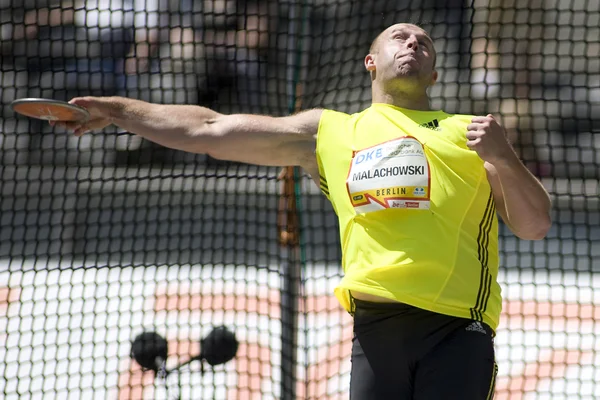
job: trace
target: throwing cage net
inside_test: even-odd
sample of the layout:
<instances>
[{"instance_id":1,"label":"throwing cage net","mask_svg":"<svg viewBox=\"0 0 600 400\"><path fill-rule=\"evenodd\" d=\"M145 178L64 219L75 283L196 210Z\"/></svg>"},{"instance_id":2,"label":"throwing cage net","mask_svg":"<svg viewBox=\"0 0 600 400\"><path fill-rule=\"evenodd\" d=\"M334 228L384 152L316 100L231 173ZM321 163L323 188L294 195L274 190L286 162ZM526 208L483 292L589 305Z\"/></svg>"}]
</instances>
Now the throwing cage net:
<instances>
[{"instance_id":1,"label":"throwing cage net","mask_svg":"<svg viewBox=\"0 0 600 400\"><path fill-rule=\"evenodd\" d=\"M335 399L348 398L352 320L331 295L341 275L338 227L331 206L299 168L268 168L215 160L207 156L166 149L116 129L78 138L38 121L17 116L6 106L15 98L42 97L64 100L81 95L120 95L159 103L198 104L221 112L284 115L316 106L352 113L370 105L370 81L362 63L371 42L382 29L396 22L416 22L431 34L438 52L439 82L431 89L432 105L452 113L498 115L523 160L552 194L554 226L545 241L520 241L501 225L501 283L505 301L495 345L499 370L495 399L594 399L600 392L599 344L600 252L599 166L600 100L600 4L598 0L473 1L235 0L0 0L0 359L0 397L7 399L156 399L160 398L245 399ZM232 359L215 357L208 349L227 344Z\"/></svg>"}]
</instances>

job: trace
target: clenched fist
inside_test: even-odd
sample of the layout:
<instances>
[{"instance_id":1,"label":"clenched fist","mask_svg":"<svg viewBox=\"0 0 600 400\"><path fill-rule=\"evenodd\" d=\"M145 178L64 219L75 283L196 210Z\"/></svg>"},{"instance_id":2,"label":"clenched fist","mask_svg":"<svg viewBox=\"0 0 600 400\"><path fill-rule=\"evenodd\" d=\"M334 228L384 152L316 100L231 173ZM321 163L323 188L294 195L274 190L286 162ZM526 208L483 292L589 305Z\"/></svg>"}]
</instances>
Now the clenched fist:
<instances>
[{"instance_id":1,"label":"clenched fist","mask_svg":"<svg viewBox=\"0 0 600 400\"><path fill-rule=\"evenodd\" d=\"M490 113L489 114L484 117L477 116L472 119L471 123L467 127L467 131L466 135L467 141L467 146L472 150L476 151L481 159L492 164L503 161L515 156L514 151L508 140L504 130Z\"/></svg>"}]
</instances>

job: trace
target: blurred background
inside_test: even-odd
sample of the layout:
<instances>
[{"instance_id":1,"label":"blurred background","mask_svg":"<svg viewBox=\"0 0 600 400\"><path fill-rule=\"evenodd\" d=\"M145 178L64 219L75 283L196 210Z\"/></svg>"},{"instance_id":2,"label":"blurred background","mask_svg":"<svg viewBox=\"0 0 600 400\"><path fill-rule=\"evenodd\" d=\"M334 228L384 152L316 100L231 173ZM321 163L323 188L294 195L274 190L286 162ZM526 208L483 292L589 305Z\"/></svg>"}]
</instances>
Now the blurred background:
<instances>
[{"instance_id":1,"label":"blurred background","mask_svg":"<svg viewBox=\"0 0 600 400\"><path fill-rule=\"evenodd\" d=\"M233 328L243 344L235 361L202 375L193 367L177 388L181 398L347 398L351 321L330 295L341 274L337 220L329 204L302 171L253 166L167 149L116 129L75 138L44 123L15 115L8 106L16 98L41 97L65 100L84 95L125 96L158 103L202 105L223 113L287 114L315 106L353 113L370 106L370 80L362 64L371 42L387 25L413 21L429 32L437 48L440 80L431 90L432 107L459 114L493 114L500 119L523 162L542 181L552 196L554 225L545 241L520 241L501 225L501 281L506 302L496 342L499 371L496 399L600 399L600 312L595 308L600 296L600 215L598 187L600 156L600 0L467 1L250 0L0 0L0 396L8 399L43 398L167 398L167 391L128 359L131 339L145 328L159 331L170 340L174 358L187 356L199 338L220 322Z\"/></svg>"}]
</instances>

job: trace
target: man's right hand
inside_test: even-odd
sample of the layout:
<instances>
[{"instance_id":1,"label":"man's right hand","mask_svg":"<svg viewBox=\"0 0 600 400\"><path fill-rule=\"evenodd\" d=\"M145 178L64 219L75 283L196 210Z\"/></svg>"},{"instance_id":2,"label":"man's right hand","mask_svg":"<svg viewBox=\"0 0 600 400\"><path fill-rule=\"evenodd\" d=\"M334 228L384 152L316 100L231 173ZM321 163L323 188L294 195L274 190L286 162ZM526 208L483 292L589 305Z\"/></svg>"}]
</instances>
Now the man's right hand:
<instances>
[{"instance_id":1,"label":"man's right hand","mask_svg":"<svg viewBox=\"0 0 600 400\"><path fill-rule=\"evenodd\" d=\"M68 103L84 108L89 112L90 116L87 120L83 121L63 122L52 122L49 124L65 128L72 131L75 136L81 136L89 131L96 130L100 130L112 124L112 119L114 114L114 110L119 107L115 100L109 97L80 97L78 98L74 98Z\"/></svg>"}]
</instances>

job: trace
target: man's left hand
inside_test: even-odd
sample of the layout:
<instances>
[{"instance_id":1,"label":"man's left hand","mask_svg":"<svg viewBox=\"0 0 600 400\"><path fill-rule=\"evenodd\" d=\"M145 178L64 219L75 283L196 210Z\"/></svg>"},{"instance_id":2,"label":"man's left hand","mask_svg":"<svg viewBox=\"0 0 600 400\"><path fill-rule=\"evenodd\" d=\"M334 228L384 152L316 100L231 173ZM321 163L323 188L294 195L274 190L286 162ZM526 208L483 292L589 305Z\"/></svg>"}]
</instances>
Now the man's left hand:
<instances>
[{"instance_id":1,"label":"man's left hand","mask_svg":"<svg viewBox=\"0 0 600 400\"><path fill-rule=\"evenodd\" d=\"M478 116L474 117L471 122L467 127L467 131L466 135L467 141L467 146L472 150L476 151L481 159L492 164L505 160L515 156L514 150L508 141L504 130L490 113L489 114L484 117Z\"/></svg>"}]
</instances>

